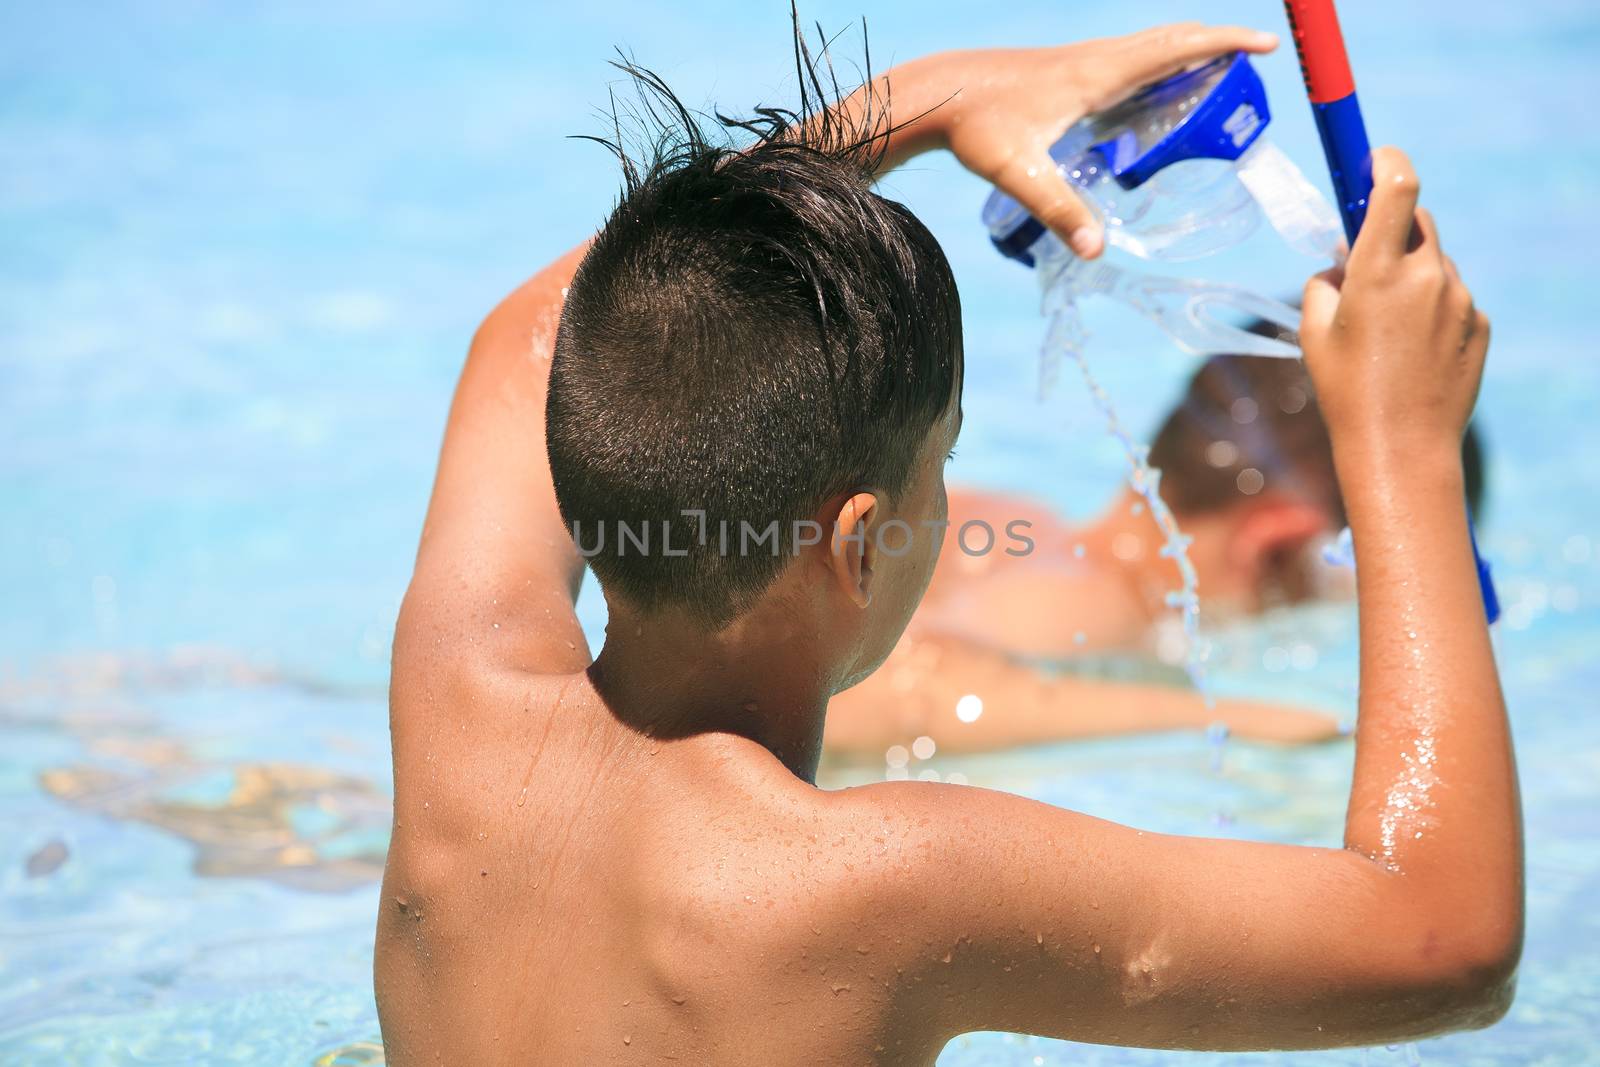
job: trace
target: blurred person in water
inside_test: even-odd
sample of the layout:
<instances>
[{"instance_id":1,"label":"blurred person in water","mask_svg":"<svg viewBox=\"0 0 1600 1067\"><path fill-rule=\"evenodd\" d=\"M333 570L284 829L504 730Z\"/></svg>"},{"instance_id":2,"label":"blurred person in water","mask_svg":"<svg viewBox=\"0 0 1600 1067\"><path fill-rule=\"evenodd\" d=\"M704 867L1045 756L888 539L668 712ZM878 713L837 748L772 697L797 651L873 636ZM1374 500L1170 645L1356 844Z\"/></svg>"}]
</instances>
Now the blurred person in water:
<instances>
[{"instance_id":1,"label":"blurred person in water","mask_svg":"<svg viewBox=\"0 0 1600 1067\"><path fill-rule=\"evenodd\" d=\"M1342 735L1339 721L1331 714L1247 700L1221 699L1209 708L1179 668L1186 646L1177 613L1165 600L1182 583L1176 562L1161 553L1162 535L1137 492L1124 487L1097 518L1071 524L1034 498L970 487L949 491L949 522L930 588L885 667L831 701L824 743L835 753L874 753L924 735L948 752L1132 732L1207 728L1219 722L1237 737L1284 743L1323 741ZM1349 597L1353 591L1353 572L1323 559L1322 551L1347 523L1327 431L1301 361L1225 354L1203 361L1152 440L1149 463L1162 472L1159 493L1187 537L1207 622L1215 624L1307 602ZM1478 436L1469 426L1461 451L1470 507L1476 513L1485 488Z\"/></svg>"}]
</instances>

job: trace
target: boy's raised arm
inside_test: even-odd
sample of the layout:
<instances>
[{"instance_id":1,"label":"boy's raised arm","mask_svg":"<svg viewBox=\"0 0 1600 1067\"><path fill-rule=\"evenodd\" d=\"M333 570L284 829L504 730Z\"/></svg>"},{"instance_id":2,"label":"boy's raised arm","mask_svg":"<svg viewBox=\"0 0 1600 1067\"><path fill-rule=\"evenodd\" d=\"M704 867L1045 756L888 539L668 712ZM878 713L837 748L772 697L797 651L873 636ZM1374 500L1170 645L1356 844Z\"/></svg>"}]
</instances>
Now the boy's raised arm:
<instances>
[{"instance_id":1,"label":"boy's raised arm","mask_svg":"<svg viewBox=\"0 0 1600 1067\"><path fill-rule=\"evenodd\" d=\"M591 659L572 607L582 575L582 564L557 508L545 445L545 398L562 297L584 253L581 246L567 253L508 296L485 320L474 336L453 402L414 574L396 631L396 663L426 667L438 652L441 663L506 666L544 674L583 669Z\"/></svg>"},{"instance_id":2,"label":"boy's raised arm","mask_svg":"<svg viewBox=\"0 0 1600 1067\"><path fill-rule=\"evenodd\" d=\"M1152 835L986 791L901 783L856 791L889 814L897 850L883 857L877 908L895 908L903 987L952 1034L973 1029L1017 1030L1095 1042L1181 1048L1293 1048L1392 1041L1493 1022L1506 1010L1521 944L1523 907L1520 813L1511 741L1477 586L1463 503L1459 440L1475 399L1489 328L1444 255L1427 212L1415 211L1417 182L1402 154L1379 151L1371 210L1344 277L1321 276L1308 286L1303 344L1330 430L1357 546L1361 626L1361 690L1356 765L1342 850Z\"/></svg>"}]
</instances>

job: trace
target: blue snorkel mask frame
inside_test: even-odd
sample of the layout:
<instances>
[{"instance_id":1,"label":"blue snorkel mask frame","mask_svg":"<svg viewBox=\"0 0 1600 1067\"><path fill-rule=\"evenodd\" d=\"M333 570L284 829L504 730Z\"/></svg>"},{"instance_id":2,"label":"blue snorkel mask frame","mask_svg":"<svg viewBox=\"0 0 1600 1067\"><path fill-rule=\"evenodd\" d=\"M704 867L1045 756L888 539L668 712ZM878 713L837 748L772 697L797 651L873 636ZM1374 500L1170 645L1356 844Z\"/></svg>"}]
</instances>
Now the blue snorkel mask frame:
<instances>
[{"instance_id":1,"label":"blue snorkel mask frame","mask_svg":"<svg viewBox=\"0 0 1600 1067\"><path fill-rule=\"evenodd\" d=\"M1264 85L1243 53L1232 53L1157 83L1098 116L1094 123L1105 136L1087 141L1081 129L1070 130L1050 147L1049 155L1058 166L1068 171L1088 153L1096 155L1120 188L1135 190L1171 164L1197 159L1236 161L1255 143L1272 119ZM1031 248L1045 232L1045 227L1005 193L995 193L984 213L991 222L991 241L1003 255L1032 267L1036 265ZM1153 114L1169 113L1174 107L1184 114L1152 139L1135 125ZM1196 101L1191 111L1183 106L1188 100Z\"/></svg>"},{"instance_id":2,"label":"blue snorkel mask frame","mask_svg":"<svg viewBox=\"0 0 1600 1067\"><path fill-rule=\"evenodd\" d=\"M1263 83L1242 52L1220 57L1204 65L1148 87L1113 112L1168 107L1204 90L1197 106L1155 142L1141 149L1138 132L1129 128L1092 146L1108 161L1113 176L1124 189L1137 188L1166 166L1186 160L1204 158L1235 161L1253 144L1272 119ZM1207 89L1205 84L1214 78L1216 82Z\"/></svg>"}]
</instances>

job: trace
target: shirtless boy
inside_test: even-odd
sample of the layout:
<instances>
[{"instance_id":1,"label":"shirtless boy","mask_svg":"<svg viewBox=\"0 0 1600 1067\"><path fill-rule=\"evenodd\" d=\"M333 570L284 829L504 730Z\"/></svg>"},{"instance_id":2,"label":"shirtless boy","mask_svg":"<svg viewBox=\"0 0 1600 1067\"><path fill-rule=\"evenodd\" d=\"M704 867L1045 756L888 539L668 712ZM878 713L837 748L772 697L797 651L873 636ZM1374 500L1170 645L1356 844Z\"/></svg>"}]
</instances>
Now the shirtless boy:
<instances>
[{"instance_id":1,"label":"shirtless boy","mask_svg":"<svg viewBox=\"0 0 1600 1067\"><path fill-rule=\"evenodd\" d=\"M1344 847L1297 847L1147 834L1000 792L916 781L823 792L812 785L828 698L867 675L893 648L927 583L939 545L881 535L896 519L918 532L946 515L941 466L960 429L961 343L956 289L936 242L905 208L872 195L868 180L921 150L947 149L1092 255L1102 244L1091 217L1044 162L1043 149L1070 121L1179 66L1233 49L1268 50L1270 36L1186 25L1058 48L938 54L891 70L895 132L851 150L855 132L878 117L863 95L734 155L685 137L660 165L642 169L592 245L567 254L504 300L476 334L453 407L419 556L396 635L391 701L397 803L376 939L376 991L391 1064L929 1064L952 1035L987 1028L1133 1046L1228 1049L1299 1048L1395 1041L1493 1022L1508 1006L1523 931L1520 820L1510 738L1468 544L1459 449L1487 350L1488 326L1446 257L1404 155L1380 151L1369 217L1346 270L1307 283L1303 348L1327 422L1358 552L1362 652L1360 720ZM674 531L674 551L590 556L610 610L605 646L591 658L572 605L596 523L679 520L684 509L759 529L783 519L783 554L724 552ZM790 520L839 533L799 546Z\"/></svg>"}]
</instances>

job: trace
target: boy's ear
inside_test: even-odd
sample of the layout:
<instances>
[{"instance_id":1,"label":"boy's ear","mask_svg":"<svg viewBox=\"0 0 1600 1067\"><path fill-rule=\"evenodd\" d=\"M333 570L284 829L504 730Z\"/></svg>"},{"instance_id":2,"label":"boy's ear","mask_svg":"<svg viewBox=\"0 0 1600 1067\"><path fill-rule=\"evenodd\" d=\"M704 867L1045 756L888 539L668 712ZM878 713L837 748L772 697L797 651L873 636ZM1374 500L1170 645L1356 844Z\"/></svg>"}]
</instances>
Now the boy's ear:
<instances>
[{"instance_id":1,"label":"boy's ear","mask_svg":"<svg viewBox=\"0 0 1600 1067\"><path fill-rule=\"evenodd\" d=\"M1326 534L1331 522L1322 508L1287 496L1271 496L1253 500L1235 527L1229 545L1228 562L1236 572L1246 574L1257 587L1271 577L1275 562L1293 557L1310 543Z\"/></svg>"},{"instance_id":2,"label":"boy's ear","mask_svg":"<svg viewBox=\"0 0 1600 1067\"><path fill-rule=\"evenodd\" d=\"M872 492L856 492L843 502L834 520L829 561L835 579L844 595L859 607L864 608L871 603L873 575L876 558L876 521L880 512L878 499Z\"/></svg>"}]
</instances>

